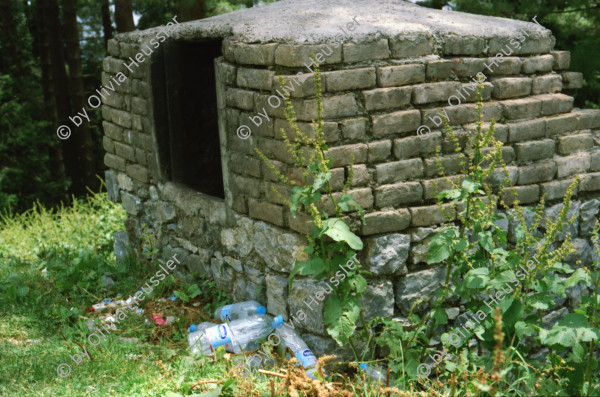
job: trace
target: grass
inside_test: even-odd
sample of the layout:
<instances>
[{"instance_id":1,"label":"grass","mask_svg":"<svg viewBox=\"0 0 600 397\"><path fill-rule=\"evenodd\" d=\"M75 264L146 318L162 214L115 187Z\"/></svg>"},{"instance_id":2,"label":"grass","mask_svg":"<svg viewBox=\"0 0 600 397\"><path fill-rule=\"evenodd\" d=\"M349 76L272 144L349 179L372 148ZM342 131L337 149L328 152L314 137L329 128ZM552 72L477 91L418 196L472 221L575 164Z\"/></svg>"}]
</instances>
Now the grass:
<instances>
[{"instance_id":1,"label":"grass","mask_svg":"<svg viewBox=\"0 0 600 397\"><path fill-rule=\"evenodd\" d=\"M171 327L150 327L145 325L143 317L131 314L95 348L86 340L90 332L84 322L94 319L97 325L100 313L85 313L85 308L105 297L115 298L118 290L127 296L145 282L148 276L148 265L131 259L123 266L118 265L112 251L112 233L123 228L125 214L119 206L110 202L104 194L98 194L85 201L74 201L71 206L50 211L38 205L23 215L3 217L0 221L0 320L0 356L4 359L0 369L0 396L70 396L121 395L135 396L162 395L168 391L185 389L185 381L212 376L216 370L225 371L220 365L207 366L203 361L187 357L186 328L199 315L184 310L182 301L157 303L155 295L150 310L176 315L179 321ZM77 342L87 347L93 360L84 359L78 366L69 356L82 351ZM69 363L72 372L69 377L61 378L56 374L59 363ZM110 289L103 285L101 274L110 274L117 283ZM173 278L164 281L168 289L175 289L179 282ZM137 337L140 341L136 344L119 341L119 337ZM49 276L44 277L44 268Z\"/></svg>"},{"instance_id":2,"label":"grass","mask_svg":"<svg viewBox=\"0 0 600 397\"><path fill-rule=\"evenodd\" d=\"M38 205L22 215L7 215L0 218L0 358L0 396L179 396L215 390L213 395L232 396L256 396L287 395L284 389L290 387L301 389L305 381L301 372L284 360L277 358L275 367L265 369L295 373L287 378L274 377L254 372L247 378L237 377L236 366L241 357L220 352L214 358L190 356L187 341L189 324L209 321L215 307L227 302L211 280L198 280L199 290L203 292L189 301L159 299L190 289L171 275L161 282L161 288L143 302L144 316L138 316L126 309L127 317L94 348L87 339L91 332L85 322L91 320L98 326L103 313L90 313L83 310L105 298L121 299L116 294L122 293L124 299L139 289L155 271L157 249L143 250L139 260L132 256L122 264L118 264L113 252L113 233L122 229L126 215L119 205L110 202L105 194L97 194L52 211ZM360 395L349 390L360 390L363 396L380 396L376 388L362 387L356 381L344 386L345 392L336 395ZM147 325L144 319L156 313L176 316L176 321L169 326ZM80 364L76 364L69 356L83 351L79 344L87 347L91 360L84 357ZM57 375L57 366L62 363L70 364L71 375L63 379ZM106 273L116 282L108 288L101 280ZM119 341L120 337L139 338L137 343ZM333 389L341 390L339 384Z\"/></svg>"}]
</instances>

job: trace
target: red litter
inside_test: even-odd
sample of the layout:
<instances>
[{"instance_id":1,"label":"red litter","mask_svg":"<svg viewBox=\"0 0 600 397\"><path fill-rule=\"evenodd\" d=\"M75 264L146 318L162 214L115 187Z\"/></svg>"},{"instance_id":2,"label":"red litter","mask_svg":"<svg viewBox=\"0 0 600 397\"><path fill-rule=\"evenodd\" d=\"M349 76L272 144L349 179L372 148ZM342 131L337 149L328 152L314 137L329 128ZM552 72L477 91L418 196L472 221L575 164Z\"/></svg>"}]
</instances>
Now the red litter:
<instances>
[{"instance_id":1,"label":"red litter","mask_svg":"<svg viewBox=\"0 0 600 397\"><path fill-rule=\"evenodd\" d=\"M160 314L158 315L154 315L153 318L155 322L156 325L166 325L166 322L164 318Z\"/></svg>"}]
</instances>

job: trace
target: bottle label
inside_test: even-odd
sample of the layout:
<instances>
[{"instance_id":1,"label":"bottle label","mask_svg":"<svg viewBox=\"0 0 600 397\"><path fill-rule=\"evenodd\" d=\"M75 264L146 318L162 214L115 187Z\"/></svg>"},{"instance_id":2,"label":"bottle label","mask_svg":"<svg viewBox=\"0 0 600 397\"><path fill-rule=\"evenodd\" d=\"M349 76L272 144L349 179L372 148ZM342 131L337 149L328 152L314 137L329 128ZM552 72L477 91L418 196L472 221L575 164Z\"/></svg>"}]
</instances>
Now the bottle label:
<instances>
[{"instance_id":1,"label":"bottle label","mask_svg":"<svg viewBox=\"0 0 600 397\"><path fill-rule=\"evenodd\" d=\"M313 366L316 365L317 361L315 355L309 349L305 349L305 350L299 352L295 354L295 356L298 361L304 368L308 368Z\"/></svg>"},{"instance_id":2,"label":"bottle label","mask_svg":"<svg viewBox=\"0 0 600 397\"><path fill-rule=\"evenodd\" d=\"M225 322L226 321L231 321L230 315L230 312L232 305L227 305L222 308L220 316L221 317L221 321Z\"/></svg>"},{"instance_id":3,"label":"bottle label","mask_svg":"<svg viewBox=\"0 0 600 397\"><path fill-rule=\"evenodd\" d=\"M231 338L232 334L229 328L228 324L223 324L217 326L206 329L206 334L210 347L212 353L220 346L224 346L225 350L233 353L233 344Z\"/></svg>"}]
</instances>

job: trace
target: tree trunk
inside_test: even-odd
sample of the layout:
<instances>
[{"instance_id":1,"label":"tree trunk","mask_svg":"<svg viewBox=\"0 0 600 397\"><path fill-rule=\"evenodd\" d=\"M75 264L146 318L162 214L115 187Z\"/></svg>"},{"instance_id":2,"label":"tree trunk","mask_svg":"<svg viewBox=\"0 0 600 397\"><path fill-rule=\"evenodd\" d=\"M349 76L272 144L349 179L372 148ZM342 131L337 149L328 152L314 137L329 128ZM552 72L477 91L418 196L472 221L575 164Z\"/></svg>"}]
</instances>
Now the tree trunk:
<instances>
[{"instance_id":1,"label":"tree trunk","mask_svg":"<svg viewBox=\"0 0 600 397\"><path fill-rule=\"evenodd\" d=\"M115 0L115 19L118 33L129 32L135 30L135 27L133 19L132 0Z\"/></svg>"},{"instance_id":2,"label":"tree trunk","mask_svg":"<svg viewBox=\"0 0 600 397\"><path fill-rule=\"evenodd\" d=\"M104 34L105 48L106 48L108 44L108 40L112 39L113 35L112 34L112 26L111 17L110 13L108 0L102 0L101 10L102 18L103 30Z\"/></svg>"},{"instance_id":3,"label":"tree trunk","mask_svg":"<svg viewBox=\"0 0 600 397\"><path fill-rule=\"evenodd\" d=\"M63 0L63 13L65 36L67 55L67 60L69 67L69 84L74 111L79 112L85 105L85 97L82 70L81 52L80 47L76 11L76 0ZM77 132L74 137L77 144L77 151L80 160L79 164L83 180L83 185L88 187L95 191L98 187L98 181L95 177L94 158L92 138L90 128L88 121L82 118L82 122ZM77 193L85 194L85 191Z\"/></svg>"},{"instance_id":4,"label":"tree trunk","mask_svg":"<svg viewBox=\"0 0 600 397\"><path fill-rule=\"evenodd\" d=\"M12 73L17 79L23 76L23 72L17 47L18 41L13 38L16 32L16 26L13 20L17 13L13 11L13 7L12 0L0 0L0 42L4 46L2 56L0 63L0 71L8 72L11 68L15 67Z\"/></svg>"},{"instance_id":5,"label":"tree trunk","mask_svg":"<svg viewBox=\"0 0 600 397\"><path fill-rule=\"evenodd\" d=\"M47 22L45 17L46 8L44 4L44 0L37 0L35 3L35 14L36 30L35 39L39 53L42 78L42 86L44 101L43 113L45 119L51 123L46 129L46 133L56 136L54 129L58 124L58 119L56 109L56 102L54 94L54 80L52 74L52 70L50 50L50 42L48 32ZM63 155L61 141L56 138L50 140L49 156L50 158L50 171L54 179L63 186L65 181L65 172ZM66 199L64 192L60 199Z\"/></svg>"},{"instance_id":6,"label":"tree trunk","mask_svg":"<svg viewBox=\"0 0 600 397\"><path fill-rule=\"evenodd\" d=\"M72 135L79 133L76 126L70 122L69 116L73 115L70 104L68 79L65 67L65 60L63 50L62 38L60 34L62 30L59 20L59 9L57 0L37 0L42 2L45 9L44 17L47 22L46 31L49 40L49 44L51 63L51 68L54 84L54 96L56 100L56 109L59 125L65 125L71 128ZM71 192L78 194L85 193L85 189L82 176L80 164L78 164L78 157L76 140L72 137L62 141L63 153L66 171L72 182Z\"/></svg>"},{"instance_id":7,"label":"tree trunk","mask_svg":"<svg viewBox=\"0 0 600 397\"><path fill-rule=\"evenodd\" d=\"M205 18L206 14L205 0L178 0L179 17L182 22L195 20Z\"/></svg>"},{"instance_id":8,"label":"tree trunk","mask_svg":"<svg viewBox=\"0 0 600 397\"><path fill-rule=\"evenodd\" d=\"M28 0L22 0L24 13L26 17L27 22L27 26L32 39L32 52L33 58L39 58L40 54L39 53L39 44L36 42L38 41L37 34L35 23L36 19L35 12L35 6L32 1L30 5Z\"/></svg>"}]
</instances>

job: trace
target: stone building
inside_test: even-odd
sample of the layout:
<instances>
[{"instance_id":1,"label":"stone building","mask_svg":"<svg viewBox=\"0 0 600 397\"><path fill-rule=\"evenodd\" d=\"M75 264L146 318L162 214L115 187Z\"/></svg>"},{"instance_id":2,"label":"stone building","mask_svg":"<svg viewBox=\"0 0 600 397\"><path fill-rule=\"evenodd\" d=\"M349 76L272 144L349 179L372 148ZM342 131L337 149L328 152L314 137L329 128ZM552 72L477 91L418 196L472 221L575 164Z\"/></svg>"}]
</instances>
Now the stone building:
<instances>
[{"instance_id":1,"label":"stone building","mask_svg":"<svg viewBox=\"0 0 600 397\"><path fill-rule=\"evenodd\" d=\"M425 264L426 248L434 230L447 220L435 203L434 181L441 182L434 161L436 144L442 146L442 160L446 174L458 176L458 156L435 124L440 108L462 136L473 129L475 120L473 82L477 73L485 74L484 120L497 119L496 137L504 143L503 156L521 204L535 204L544 193L548 201L547 216L556 216L568 185L577 174L583 177L571 210L577 219L570 229L578 252L569 259L589 263L593 255L588 237L600 205L600 153L596 136L600 131L600 111L574 109L570 90L582 87L582 74L568 71L570 57L567 51L553 51L555 41L549 30L533 23L422 8L404 1L288 0L207 19L119 35L109 42L109 55L104 61L103 85L119 79L120 83L103 101L106 179L111 199L122 203L129 216L126 225L129 240L137 241L144 223L157 235L164 259L177 253L191 274L206 274L236 300L255 299L267 305L269 313L287 318L302 308L309 318L298 323L308 344L319 354L335 347L324 329L322 307L308 311L303 302L319 288L311 278L296 277L290 295L286 284L295 259L301 255L307 226L305 217L293 218L270 188L286 190L252 150L258 146L284 174L297 175L279 129L287 127L282 106L277 106L280 75L295 88L292 95L301 128L310 131L315 112L313 78L306 66L314 52L323 73L325 131L334 165L332 184L340 192L352 153L355 157L352 195L366 210L366 226L360 226L353 214L347 219L366 244L359 256L362 265L373 273L363 303L367 317L386 316L400 318L407 315L414 300L429 295L443 280L443 269ZM514 225L506 220L500 223L514 243ZM238 127L246 125L252 134L247 140L238 137ZM426 140L415 133L422 124L432 129ZM162 29L169 35L156 49L156 37ZM146 60L133 62L141 51L152 52ZM491 62L502 49L506 55L494 66ZM460 310L448 309L452 321ZM509 48L516 38L520 48Z\"/></svg>"}]
</instances>

